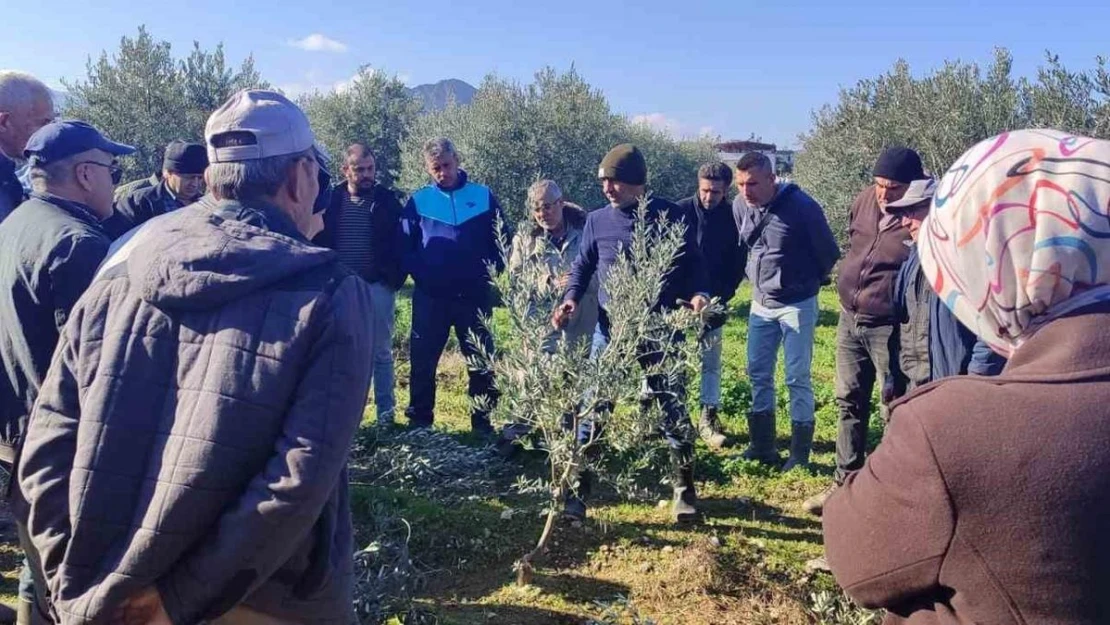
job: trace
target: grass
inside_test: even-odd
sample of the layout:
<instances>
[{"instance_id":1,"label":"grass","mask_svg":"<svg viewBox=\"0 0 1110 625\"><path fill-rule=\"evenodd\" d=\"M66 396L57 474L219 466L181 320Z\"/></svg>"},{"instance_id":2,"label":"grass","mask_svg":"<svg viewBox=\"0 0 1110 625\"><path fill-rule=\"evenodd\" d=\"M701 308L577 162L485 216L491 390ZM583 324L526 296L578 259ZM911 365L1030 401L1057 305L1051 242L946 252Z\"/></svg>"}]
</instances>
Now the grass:
<instances>
[{"instance_id":1,"label":"grass","mask_svg":"<svg viewBox=\"0 0 1110 625\"><path fill-rule=\"evenodd\" d=\"M670 497L666 487L659 487L654 500L626 501L603 489L592 503L589 522L579 528L558 527L549 554L539 562L532 586L517 587L511 565L533 545L544 522L538 498L513 494L508 483L464 497L437 497L357 483L352 486L352 506L360 542L371 541L370 514L384 506L412 524L411 554L427 578L408 621L452 625L633 623L682 624L859 623L864 615L841 604L831 576L807 572L803 563L822 554L820 522L799 510L802 500L828 486L833 469L836 428L834 373L837 298L832 289L821 292L813 371L817 421L812 472L783 474L739 458L747 441L744 417L752 393L744 375L748 292L743 290L732 303L733 314L724 330L722 419L731 445L717 452L697 443L697 476L704 521L693 528L673 528L661 501ZM465 365L452 338L439 370L436 427L471 445ZM407 341L411 306L407 290L399 298L396 334L398 415L408 401ZM18 549L9 540L0 546L0 601L14 603L19 561ZM779 448L785 449L789 436L788 403L780 359L777 390ZM515 474L540 475L543 456L530 455L512 467ZM831 593L834 606L816 614L813 594ZM872 443L881 436L877 417L872 419ZM691 411L696 410L696 392L691 392Z\"/></svg>"},{"instance_id":2,"label":"grass","mask_svg":"<svg viewBox=\"0 0 1110 625\"><path fill-rule=\"evenodd\" d=\"M851 609L838 610L836 619L816 615L813 594L838 592L830 575L807 572L804 562L822 554L820 522L800 510L801 501L829 485L833 469L837 417L834 400L835 342L838 303L833 289L821 292L813 371L817 421L812 471L784 474L741 459L740 454L747 442L744 417L752 394L745 375L748 292L744 289L731 304L733 313L724 331L723 420L731 445L717 452L697 443L697 476L704 521L694 528L673 528L663 503L670 491L659 486L656 499L629 502L603 490L591 507L589 522L580 528L559 527L548 556L541 560L532 586L515 586L512 564L535 543L543 523L539 499L511 494L508 489L447 501L373 487L356 487L356 500L384 502L413 525L412 555L430 574L416 606L436 623L464 625L535 623L777 623L854 622L867 616ZM451 346L440 367L435 427L469 441L465 364ZM404 292L398 303L398 415L407 403L407 318L411 307ZM779 448L785 450L789 437L788 398L780 358L777 391ZM520 461L514 472L539 476L543 456L533 455ZM877 417L871 420L873 443L882 435ZM691 386L691 411L696 410L697 379Z\"/></svg>"}]
</instances>

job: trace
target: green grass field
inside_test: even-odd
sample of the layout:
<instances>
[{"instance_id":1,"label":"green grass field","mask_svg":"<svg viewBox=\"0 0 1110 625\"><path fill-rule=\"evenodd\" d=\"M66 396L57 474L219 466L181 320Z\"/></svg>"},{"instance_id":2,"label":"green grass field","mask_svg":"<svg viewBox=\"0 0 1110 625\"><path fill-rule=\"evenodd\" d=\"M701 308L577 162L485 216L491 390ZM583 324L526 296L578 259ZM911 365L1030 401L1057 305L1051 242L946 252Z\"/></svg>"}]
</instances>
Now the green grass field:
<instances>
[{"instance_id":1,"label":"green grass field","mask_svg":"<svg viewBox=\"0 0 1110 625\"><path fill-rule=\"evenodd\" d=\"M486 625L609 623L706 624L813 623L864 623L869 615L845 607L830 575L806 571L804 562L821 554L821 523L800 511L801 501L824 488L831 480L836 423L834 399L834 360L837 301L833 289L821 293L813 372L818 422L812 472L779 473L739 458L747 440L744 416L751 396L744 373L748 292L744 290L731 302L732 316L724 332L723 420L731 445L718 452L697 444L697 476L704 521L695 527L674 528L661 501L669 499L669 489L659 486L653 498L628 502L603 488L592 503L589 522L580 528L559 527L530 587L517 587L511 565L535 543L543 523L541 498L514 494L509 487L515 475L541 476L544 458L535 452L507 464L495 486L462 496L427 493L417 489L388 489L353 476L352 505L362 544L374 538L373 516L385 509L411 524L410 552L424 579L411 613L392 622ZM452 341L440 367L436 426L467 445L478 445L469 435L466 368ZM396 334L398 414L402 413L408 399L407 341L411 308L406 290L399 299ZM0 544L0 600L13 603L18 572L18 547ZM777 395L779 448L785 450L790 432L780 359ZM878 419L872 419L874 441L880 436ZM826 601L813 602L813 594L826 593ZM367 406L367 423L373 423L373 406ZM691 392L691 410L696 409L696 392Z\"/></svg>"},{"instance_id":2,"label":"green grass field","mask_svg":"<svg viewBox=\"0 0 1110 625\"><path fill-rule=\"evenodd\" d=\"M739 458L747 440L744 416L752 396L745 374L748 291L742 290L731 303L732 315L724 334L723 424L730 435L730 446L715 452L698 442L697 476L704 521L694 528L673 528L661 500L669 499L669 490L659 486L655 499L625 501L603 491L590 509L590 521L582 528L559 527L548 556L541 561L533 585L517 587L511 565L532 546L542 527L541 500L500 492L479 493L461 501L367 486L356 486L356 499L365 511L371 503L388 506L412 525L411 553L420 566L431 571L416 608L432 615L430 621L447 624L586 623L864 623L869 615L842 605L831 575L807 572L804 562L822 554L820 522L800 511L801 501L830 484L836 429L834 390L835 338L838 306L835 291L827 289L821 293L813 372L818 422L812 471L782 474ZM470 444L465 364L451 346L440 368L436 426ZM777 392L779 447L785 451L789 436L787 398L780 357ZM397 365L399 415L407 403L407 355L402 347ZM510 472L540 476L543 456L535 455L511 463ZM399 301L397 343L407 341L409 306L406 292ZM813 595L824 591L833 602L819 601L815 609ZM875 442L882 435L877 417L871 434ZM691 410L696 410L696 392L691 391Z\"/></svg>"}]
</instances>

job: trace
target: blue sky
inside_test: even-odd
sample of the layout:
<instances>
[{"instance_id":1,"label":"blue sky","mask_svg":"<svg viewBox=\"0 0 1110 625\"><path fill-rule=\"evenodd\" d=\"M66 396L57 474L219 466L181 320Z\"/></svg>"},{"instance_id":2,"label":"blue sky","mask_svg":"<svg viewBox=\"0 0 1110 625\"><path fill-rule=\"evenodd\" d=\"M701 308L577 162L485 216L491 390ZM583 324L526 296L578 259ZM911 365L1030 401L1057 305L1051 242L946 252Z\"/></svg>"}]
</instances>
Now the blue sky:
<instances>
[{"instance_id":1,"label":"blue sky","mask_svg":"<svg viewBox=\"0 0 1110 625\"><path fill-rule=\"evenodd\" d=\"M369 64L401 77L411 86L454 76L476 85L489 72L525 81L546 64L564 70L573 64L589 82L604 91L616 110L640 116L684 136L708 130L725 138L747 138L751 132L784 146L797 146L797 135L809 126L811 110L835 100L839 88L885 71L899 56L909 61L915 73L924 73L951 58L988 63L995 45L1011 49L1017 74L1031 75L1049 48L1072 69L1093 67L1096 54L1109 54L1110 2L999 0L935 0L931 2L833 2L780 0L695 2L644 0L635 3L559 1L544 3L490 0L451 3L342 0L290 3L271 0L190 0L180 3L109 0L50 0L47 11L27 0L4 0L5 35L0 38L0 67L28 70L56 87L62 78L83 77L87 56L117 49L120 36L131 35L144 23L156 38L170 41L178 55L185 54L194 39L209 48L222 41L233 62L252 52L264 77L287 90L327 88L351 77L360 65Z\"/></svg>"}]
</instances>

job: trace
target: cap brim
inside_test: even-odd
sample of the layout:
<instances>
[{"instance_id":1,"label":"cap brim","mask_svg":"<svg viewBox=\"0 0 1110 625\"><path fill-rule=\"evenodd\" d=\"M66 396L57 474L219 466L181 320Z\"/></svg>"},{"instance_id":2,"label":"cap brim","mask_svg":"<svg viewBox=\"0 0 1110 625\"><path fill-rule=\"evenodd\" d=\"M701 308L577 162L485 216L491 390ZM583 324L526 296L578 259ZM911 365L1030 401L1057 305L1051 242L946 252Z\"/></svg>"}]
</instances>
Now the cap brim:
<instances>
[{"instance_id":1,"label":"cap brim","mask_svg":"<svg viewBox=\"0 0 1110 625\"><path fill-rule=\"evenodd\" d=\"M911 200L904 198L886 204L885 209L905 210L927 202L931 202L933 198L931 197L915 198Z\"/></svg>"},{"instance_id":2,"label":"cap brim","mask_svg":"<svg viewBox=\"0 0 1110 625\"><path fill-rule=\"evenodd\" d=\"M128 145L105 140L98 148L115 156L120 156L132 154L137 151L135 147Z\"/></svg>"}]
</instances>

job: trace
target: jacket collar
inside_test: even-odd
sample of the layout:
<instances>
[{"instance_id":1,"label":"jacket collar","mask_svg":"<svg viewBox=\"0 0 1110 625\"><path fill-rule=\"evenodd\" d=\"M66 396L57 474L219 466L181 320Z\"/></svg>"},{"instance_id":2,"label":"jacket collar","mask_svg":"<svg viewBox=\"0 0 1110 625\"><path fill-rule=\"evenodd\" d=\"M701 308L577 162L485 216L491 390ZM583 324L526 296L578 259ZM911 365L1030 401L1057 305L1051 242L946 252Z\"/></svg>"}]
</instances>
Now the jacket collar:
<instances>
[{"instance_id":1,"label":"jacket collar","mask_svg":"<svg viewBox=\"0 0 1110 625\"><path fill-rule=\"evenodd\" d=\"M93 209L85 204L56 196L48 193L32 192L31 197L35 198L55 206L70 214L74 217L95 227L102 231L101 220L96 214Z\"/></svg>"},{"instance_id":2,"label":"jacket collar","mask_svg":"<svg viewBox=\"0 0 1110 625\"><path fill-rule=\"evenodd\" d=\"M462 189L468 182L468 176L466 172L460 168L458 171L458 176L455 187L449 188L444 188L433 182L431 185L442 192L449 193Z\"/></svg>"},{"instance_id":3,"label":"jacket collar","mask_svg":"<svg viewBox=\"0 0 1110 625\"><path fill-rule=\"evenodd\" d=\"M1085 374L1101 369L1110 374L1110 301L1092 305L1050 322L1038 330L1013 354L1004 371L1007 376L1025 375L1046 376L1063 379L1081 377Z\"/></svg>"},{"instance_id":4,"label":"jacket collar","mask_svg":"<svg viewBox=\"0 0 1110 625\"><path fill-rule=\"evenodd\" d=\"M208 210L223 218L242 222L280 234L307 243L308 241L296 226L292 219L276 206L263 201L242 202L235 200L217 200L208 195L202 201Z\"/></svg>"}]
</instances>

